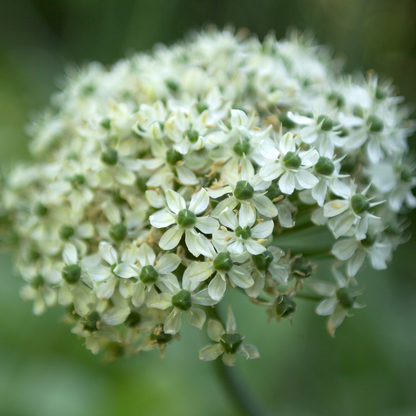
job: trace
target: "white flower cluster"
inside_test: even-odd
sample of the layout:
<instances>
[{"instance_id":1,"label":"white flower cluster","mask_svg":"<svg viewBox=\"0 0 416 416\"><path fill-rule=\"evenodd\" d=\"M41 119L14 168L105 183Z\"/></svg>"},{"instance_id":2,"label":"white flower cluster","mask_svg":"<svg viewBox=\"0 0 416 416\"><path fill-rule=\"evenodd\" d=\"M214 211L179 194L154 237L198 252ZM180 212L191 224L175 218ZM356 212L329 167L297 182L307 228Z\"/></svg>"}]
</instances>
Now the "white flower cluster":
<instances>
[{"instance_id":1,"label":"white flower cluster","mask_svg":"<svg viewBox=\"0 0 416 416\"><path fill-rule=\"evenodd\" d=\"M52 98L51 110L31 125L33 163L16 168L2 184L2 216L10 222L9 241L16 243L17 270L26 282L21 296L33 300L36 315L57 303L67 307L67 321L73 324L73 332L86 339L86 347L95 353L106 349L112 358L157 347L161 350L178 337L184 312L190 324L200 329L206 327L215 343L200 351L201 360L213 360L222 354L225 364L233 365L237 352L250 359L260 356L255 346L243 344L230 307L226 324L220 323L215 306L225 300L227 291L236 290L267 311L270 317L291 319L296 309L296 297L317 300L317 314L329 316L328 329L331 334L358 304L356 275L366 262L376 269L384 269L398 243L403 242L404 214L415 206L413 166L406 161L407 138L415 130L391 83L379 83L376 75L350 77L343 75L338 61L311 39L295 33L287 40L245 38L227 31L204 32L171 47L158 46L151 54L139 54L107 68L95 63L69 75L66 88ZM279 248L282 237L307 228L311 231L329 230L331 245L323 255L333 260L334 283L310 277L316 272L313 247L300 251Z\"/></svg>"}]
</instances>

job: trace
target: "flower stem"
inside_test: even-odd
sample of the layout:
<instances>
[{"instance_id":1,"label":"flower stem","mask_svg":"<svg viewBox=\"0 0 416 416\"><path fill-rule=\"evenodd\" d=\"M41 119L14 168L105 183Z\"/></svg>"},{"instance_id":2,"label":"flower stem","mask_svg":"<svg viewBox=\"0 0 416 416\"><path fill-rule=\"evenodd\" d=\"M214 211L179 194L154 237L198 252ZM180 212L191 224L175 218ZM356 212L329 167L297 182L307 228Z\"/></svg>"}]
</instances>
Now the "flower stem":
<instances>
[{"instance_id":1,"label":"flower stem","mask_svg":"<svg viewBox=\"0 0 416 416\"><path fill-rule=\"evenodd\" d=\"M237 373L235 368L227 366L223 363L222 359L218 358L213 362L218 376L227 392L232 399L239 411L238 415L247 416L269 416L262 407L252 395Z\"/></svg>"},{"instance_id":2,"label":"flower stem","mask_svg":"<svg viewBox=\"0 0 416 416\"><path fill-rule=\"evenodd\" d=\"M235 405L239 410L239 415L244 416L269 416L262 406L249 390L247 385L238 374L235 368L225 365L220 357L213 361L217 375L229 395L232 399ZM210 316L221 322L223 326L225 326L224 322L219 313L218 309L216 307L212 308L208 308Z\"/></svg>"}]
</instances>

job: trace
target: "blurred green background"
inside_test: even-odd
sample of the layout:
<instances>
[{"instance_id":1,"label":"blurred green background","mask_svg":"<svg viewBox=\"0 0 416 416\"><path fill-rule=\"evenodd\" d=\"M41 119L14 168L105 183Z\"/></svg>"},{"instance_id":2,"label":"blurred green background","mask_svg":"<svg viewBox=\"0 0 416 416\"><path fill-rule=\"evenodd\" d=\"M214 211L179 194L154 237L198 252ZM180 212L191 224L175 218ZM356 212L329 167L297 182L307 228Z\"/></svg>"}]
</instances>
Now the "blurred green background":
<instances>
[{"instance_id":1,"label":"blurred green background","mask_svg":"<svg viewBox=\"0 0 416 416\"><path fill-rule=\"evenodd\" d=\"M109 64L134 50L148 50L156 42L170 43L207 22L222 26L228 23L248 28L262 38L271 28L282 38L289 26L313 30L321 42L330 45L336 53L348 56L346 70L373 68L385 77L393 77L402 94L410 101L416 101L416 2L409 0L229 0L0 0L0 162L3 166L29 157L24 127L28 120L48 103L49 96L56 88L67 64L96 60ZM288 416L368 416L416 416L416 244L413 238L407 245L400 247L388 271L375 273L369 269L361 273L361 281L366 288L364 295L367 308L357 311L354 318L345 320L333 341L326 332L324 319L313 314L313 305L301 300L292 328L288 322L267 324L265 313L236 294L232 300L240 332L259 348L263 358L248 362L239 359L238 372L272 410L272 414ZM90 354L68 328L60 323L61 310L50 310L40 319L31 315L31 305L22 301L17 293L22 282L12 274L12 265L9 252L0 255L0 416L106 416L115 415L182 416L239 415L216 376L212 364L198 362L197 350L207 342L204 335L194 328L186 327L181 342L172 345L162 361L156 351L112 364L104 364L101 359Z\"/></svg>"}]
</instances>

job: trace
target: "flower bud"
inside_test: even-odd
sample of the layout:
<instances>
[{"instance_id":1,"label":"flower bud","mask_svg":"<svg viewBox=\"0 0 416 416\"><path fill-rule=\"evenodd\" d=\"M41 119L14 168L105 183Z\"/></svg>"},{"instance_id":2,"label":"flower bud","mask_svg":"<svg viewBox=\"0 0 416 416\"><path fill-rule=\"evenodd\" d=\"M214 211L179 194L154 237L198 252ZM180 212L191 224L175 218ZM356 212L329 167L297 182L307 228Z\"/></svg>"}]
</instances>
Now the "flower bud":
<instances>
[{"instance_id":1,"label":"flower bud","mask_svg":"<svg viewBox=\"0 0 416 416\"><path fill-rule=\"evenodd\" d=\"M230 334L226 333L221 336L220 341L221 344L225 352L229 354L235 354L243 343L243 339L244 337L237 333Z\"/></svg>"},{"instance_id":2,"label":"flower bud","mask_svg":"<svg viewBox=\"0 0 416 416\"><path fill-rule=\"evenodd\" d=\"M317 163L316 162L315 168L316 172L322 175L329 176L334 172L335 168L334 164L332 160L326 157L320 157Z\"/></svg>"},{"instance_id":3,"label":"flower bud","mask_svg":"<svg viewBox=\"0 0 416 416\"><path fill-rule=\"evenodd\" d=\"M253 254L252 259L256 267L259 271L267 271L269 267L273 261L274 258L272 253L267 250L262 253L258 255L254 255Z\"/></svg>"},{"instance_id":4,"label":"flower bud","mask_svg":"<svg viewBox=\"0 0 416 416\"><path fill-rule=\"evenodd\" d=\"M178 162L183 160L183 155L172 148L166 152L166 159L167 163L173 166L177 164Z\"/></svg>"},{"instance_id":5,"label":"flower bud","mask_svg":"<svg viewBox=\"0 0 416 416\"><path fill-rule=\"evenodd\" d=\"M357 117L363 118L364 116L364 111L362 107L357 105L353 108L353 115Z\"/></svg>"},{"instance_id":6,"label":"flower bud","mask_svg":"<svg viewBox=\"0 0 416 416\"><path fill-rule=\"evenodd\" d=\"M328 100L334 102L337 107L341 107L345 105L345 99L340 93L336 92L333 92L328 95Z\"/></svg>"},{"instance_id":7,"label":"flower bud","mask_svg":"<svg viewBox=\"0 0 416 416\"><path fill-rule=\"evenodd\" d=\"M377 235L375 234L371 234L367 233L365 239L361 240L361 245L365 247L369 247L373 246L376 241L377 237Z\"/></svg>"},{"instance_id":8,"label":"flower bud","mask_svg":"<svg viewBox=\"0 0 416 416\"><path fill-rule=\"evenodd\" d=\"M350 309L352 308L356 298L352 296L347 288L344 287L339 289L336 292L336 296L338 300L340 305L345 309Z\"/></svg>"},{"instance_id":9,"label":"flower bud","mask_svg":"<svg viewBox=\"0 0 416 416\"><path fill-rule=\"evenodd\" d=\"M331 131L333 127L333 122L328 116L324 115L320 115L318 118L318 124L321 124L321 129L325 131Z\"/></svg>"},{"instance_id":10,"label":"flower bud","mask_svg":"<svg viewBox=\"0 0 416 416\"><path fill-rule=\"evenodd\" d=\"M147 186L146 184L149 178L140 176L141 177L138 177L136 181L136 185L141 192L144 193L147 191Z\"/></svg>"},{"instance_id":11,"label":"flower bud","mask_svg":"<svg viewBox=\"0 0 416 416\"><path fill-rule=\"evenodd\" d=\"M171 91L175 92L178 91L179 87L179 85L176 81L172 80L168 80L166 81L166 85Z\"/></svg>"},{"instance_id":12,"label":"flower bud","mask_svg":"<svg viewBox=\"0 0 416 416\"><path fill-rule=\"evenodd\" d=\"M411 182L413 177L412 172L412 171L408 166L404 166L402 171L400 175L400 179L404 182L409 183Z\"/></svg>"},{"instance_id":13,"label":"flower bud","mask_svg":"<svg viewBox=\"0 0 416 416\"><path fill-rule=\"evenodd\" d=\"M213 263L215 270L220 271L226 271L226 272L230 271L233 266L233 262L232 261L229 253L222 252L218 254Z\"/></svg>"},{"instance_id":14,"label":"flower bud","mask_svg":"<svg viewBox=\"0 0 416 416\"><path fill-rule=\"evenodd\" d=\"M379 87L376 88L375 96L377 100L383 100L385 99L387 95L386 91Z\"/></svg>"},{"instance_id":15,"label":"flower bud","mask_svg":"<svg viewBox=\"0 0 416 416\"><path fill-rule=\"evenodd\" d=\"M81 275L81 267L75 264L65 266L62 270L62 278L69 284L74 284L80 279Z\"/></svg>"},{"instance_id":16,"label":"flower bud","mask_svg":"<svg viewBox=\"0 0 416 416\"><path fill-rule=\"evenodd\" d=\"M184 311L190 309L192 305L191 294L189 291L185 290L181 290L172 297L172 305Z\"/></svg>"},{"instance_id":17,"label":"flower bud","mask_svg":"<svg viewBox=\"0 0 416 416\"><path fill-rule=\"evenodd\" d=\"M191 130L187 132L187 134L188 140L192 143L196 143L198 141L199 135L198 131L194 130Z\"/></svg>"},{"instance_id":18,"label":"flower bud","mask_svg":"<svg viewBox=\"0 0 416 416\"><path fill-rule=\"evenodd\" d=\"M100 124L104 129L109 130L111 129L111 119L109 118L104 118L100 123Z\"/></svg>"},{"instance_id":19,"label":"flower bud","mask_svg":"<svg viewBox=\"0 0 416 416\"><path fill-rule=\"evenodd\" d=\"M251 199L254 195L254 190L253 186L247 181L243 180L237 182L236 187L234 191L234 195L236 199L241 200L247 200Z\"/></svg>"},{"instance_id":20,"label":"flower bud","mask_svg":"<svg viewBox=\"0 0 416 416\"><path fill-rule=\"evenodd\" d=\"M303 278L306 278L312 275L313 271L313 264L308 258L304 257L298 257L293 264L292 269L292 273L299 276Z\"/></svg>"},{"instance_id":21,"label":"flower bud","mask_svg":"<svg viewBox=\"0 0 416 416\"><path fill-rule=\"evenodd\" d=\"M110 236L114 241L119 242L123 241L127 235L127 228L122 224L116 224L111 227L109 233Z\"/></svg>"},{"instance_id":22,"label":"flower bud","mask_svg":"<svg viewBox=\"0 0 416 416\"><path fill-rule=\"evenodd\" d=\"M187 209L184 209L178 212L177 223L180 227L184 228L188 228L194 226L196 223L196 215L191 211Z\"/></svg>"},{"instance_id":23,"label":"flower bud","mask_svg":"<svg viewBox=\"0 0 416 416\"><path fill-rule=\"evenodd\" d=\"M284 317L282 318L288 317L295 313L297 307L295 302L292 299L292 298L287 295L281 295L277 300L276 309L277 315L280 317Z\"/></svg>"},{"instance_id":24,"label":"flower bud","mask_svg":"<svg viewBox=\"0 0 416 416\"><path fill-rule=\"evenodd\" d=\"M142 269L140 275L140 279L143 283L147 284L156 282L158 279L158 273L154 267L150 265L144 265Z\"/></svg>"},{"instance_id":25,"label":"flower bud","mask_svg":"<svg viewBox=\"0 0 416 416\"><path fill-rule=\"evenodd\" d=\"M356 214L361 214L365 212L370 208L370 204L368 200L364 195L360 194L356 194L352 196L351 200L351 204L353 209Z\"/></svg>"},{"instance_id":26,"label":"flower bud","mask_svg":"<svg viewBox=\"0 0 416 416\"><path fill-rule=\"evenodd\" d=\"M109 148L107 149L101 153L101 161L105 164L109 166L113 166L117 164L118 160L118 152L114 149Z\"/></svg>"},{"instance_id":27,"label":"flower bud","mask_svg":"<svg viewBox=\"0 0 416 416\"><path fill-rule=\"evenodd\" d=\"M33 278L31 279L30 284L33 287L37 289L44 286L45 281L44 280L42 276L43 275L38 274Z\"/></svg>"},{"instance_id":28,"label":"flower bud","mask_svg":"<svg viewBox=\"0 0 416 416\"><path fill-rule=\"evenodd\" d=\"M73 227L72 226L64 225L60 228L59 232L60 238L63 240L67 240L74 235L75 231Z\"/></svg>"}]
</instances>

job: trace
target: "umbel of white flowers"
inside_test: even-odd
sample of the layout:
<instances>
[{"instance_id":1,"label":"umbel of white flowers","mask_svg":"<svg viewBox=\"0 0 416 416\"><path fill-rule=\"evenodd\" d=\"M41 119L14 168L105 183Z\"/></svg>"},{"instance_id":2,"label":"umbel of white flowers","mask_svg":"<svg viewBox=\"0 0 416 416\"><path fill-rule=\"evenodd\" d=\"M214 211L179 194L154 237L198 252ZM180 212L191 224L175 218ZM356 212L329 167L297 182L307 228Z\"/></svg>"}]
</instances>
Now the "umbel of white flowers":
<instances>
[{"instance_id":1,"label":"umbel of white flowers","mask_svg":"<svg viewBox=\"0 0 416 416\"><path fill-rule=\"evenodd\" d=\"M327 327L330 335L354 309L362 306L355 298L361 293L356 279L363 266L385 270L395 248L405 240L405 214L416 206L414 166L407 158L407 139L415 127L390 82L380 82L375 74L350 76L342 74L340 62L310 38L295 32L280 42L270 35L263 41L226 30L203 32L168 48L159 45L151 54L137 54L108 68L96 63L69 73L66 87L52 97L51 108L29 126L34 161L14 168L1 183L1 212L4 243L15 247L16 269L26 282L21 291L22 298L33 301L35 315L56 304L66 307L66 320L94 354L106 350L110 359L156 348L164 351L168 344L178 339L184 316L191 325L206 330L214 343L200 350L200 360L210 361L222 355L225 364L233 365L237 352L247 358L260 357L256 347L244 344L230 307L226 322L221 323L217 309L224 310L229 290L241 292L241 300L263 307L271 318L292 320L298 298L316 301L316 314L328 316ZM313 277L318 268L332 270L333 280Z\"/></svg>"}]
</instances>

